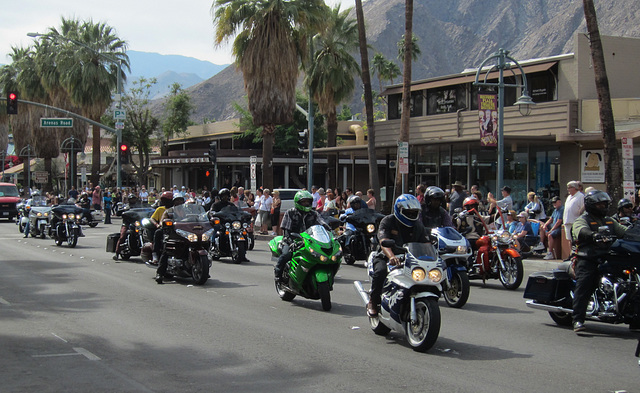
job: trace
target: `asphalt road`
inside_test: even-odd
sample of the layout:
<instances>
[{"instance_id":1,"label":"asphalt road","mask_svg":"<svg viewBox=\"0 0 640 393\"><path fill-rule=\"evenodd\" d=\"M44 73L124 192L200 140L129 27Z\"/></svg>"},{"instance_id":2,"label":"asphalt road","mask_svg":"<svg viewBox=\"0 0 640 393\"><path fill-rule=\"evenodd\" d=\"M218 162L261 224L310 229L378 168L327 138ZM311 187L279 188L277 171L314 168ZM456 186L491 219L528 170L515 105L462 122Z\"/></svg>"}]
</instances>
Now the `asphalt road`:
<instances>
[{"instance_id":1,"label":"asphalt road","mask_svg":"<svg viewBox=\"0 0 640 393\"><path fill-rule=\"evenodd\" d=\"M186 280L157 285L153 279L154 271L136 259L117 263L105 252L106 234L119 231L118 219L112 224L86 229L76 248L56 247L51 239L23 239L14 223L0 223L0 392L437 392L640 392L640 369L634 353L639 335L628 331L627 325L613 326L588 322L588 331L580 336L556 325L545 312L527 308L522 297L524 286L515 292L503 289L499 282L472 282L471 297L463 309L449 309L441 299L442 327L436 346L426 353L413 352L402 335L393 333L386 337L377 336L370 330L363 306L351 282L368 278L361 264L342 266L332 296L333 310L322 312L320 302L297 298L290 302L281 301L274 290L271 257L263 240L247 255L252 262L235 265L229 261L213 262L210 280L201 288ZM526 261L526 275L552 264Z\"/></svg>"}]
</instances>

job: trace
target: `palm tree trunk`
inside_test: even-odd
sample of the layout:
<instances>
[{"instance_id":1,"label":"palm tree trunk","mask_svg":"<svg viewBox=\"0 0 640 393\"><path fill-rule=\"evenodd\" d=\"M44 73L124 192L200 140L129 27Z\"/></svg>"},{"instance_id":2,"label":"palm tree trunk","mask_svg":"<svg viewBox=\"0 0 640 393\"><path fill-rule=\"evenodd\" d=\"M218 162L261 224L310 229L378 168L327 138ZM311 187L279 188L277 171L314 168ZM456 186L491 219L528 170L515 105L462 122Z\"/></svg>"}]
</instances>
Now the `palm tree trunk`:
<instances>
[{"instance_id":1,"label":"palm tree trunk","mask_svg":"<svg viewBox=\"0 0 640 393\"><path fill-rule=\"evenodd\" d=\"M52 169L52 158L50 157L45 157L44 160L44 168L45 170L48 174L48 180L44 187L45 188L41 191L48 192L49 192L53 190L53 184L52 182L53 178Z\"/></svg>"},{"instance_id":2,"label":"palm tree trunk","mask_svg":"<svg viewBox=\"0 0 640 393\"><path fill-rule=\"evenodd\" d=\"M599 107L600 122L604 148L605 178L607 185L607 192L614 201L618 200L623 197L622 186L622 170L621 161L616 142L615 126L612 108L609 84L605 65L604 54L593 0L583 0L583 5L590 44L593 67L595 75L595 81ZM615 205L612 204L612 210L615 210Z\"/></svg>"},{"instance_id":3,"label":"palm tree trunk","mask_svg":"<svg viewBox=\"0 0 640 393\"><path fill-rule=\"evenodd\" d=\"M362 80L364 89L364 96L366 112L366 119L368 138L369 182L370 186L377 194L380 190L376 151L375 144L375 128L373 112L373 100L368 55L364 15L363 16L362 0L355 0L356 15L359 33L359 37L361 61ZM376 205L376 209L381 209L382 203ZM378 201L383 199L378 196Z\"/></svg>"},{"instance_id":4,"label":"palm tree trunk","mask_svg":"<svg viewBox=\"0 0 640 393\"><path fill-rule=\"evenodd\" d=\"M100 161L101 157L100 146L100 127L93 124L92 129L93 142L92 147L92 161L90 181L95 186L99 185L100 171Z\"/></svg>"},{"instance_id":5,"label":"palm tree trunk","mask_svg":"<svg viewBox=\"0 0 640 393\"><path fill-rule=\"evenodd\" d=\"M413 0L405 0L405 12L404 57L403 87L400 141L405 142L409 142L410 117L411 91L411 76L412 72L411 68L412 64L412 28L413 6ZM401 181L409 176L405 174L400 175L400 164L397 167L396 186L396 190L402 189L399 194L408 192L408 181Z\"/></svg>"},{"instance_id":6,"label":"palm tree trunk","mask_svg":"<svg viewBox=\"0 0 640 393\"><path fill-rule=\"evenodd\" d=\"M273 189L274 182L273 173L273 149L275 129L276 125L274 124L268 124L263 126L263 130L262 175L262 186L265 188Z\"/></svg>"},{"instance_id":7,"label":"palm tree trunk","mask_svg":"<svg viewBox=\"0 0 640 393\"><path fill-rule=\"evenodd\" d=\"M335 147L337 144L337 133L338 125L335 107L327 112L327 147ZM328 182L327 186L332 187L338 187L337 181L338 177L337 168L337 153L335 154L329 154L327 158L328 174Z\"/></svg>"}]
</instances>

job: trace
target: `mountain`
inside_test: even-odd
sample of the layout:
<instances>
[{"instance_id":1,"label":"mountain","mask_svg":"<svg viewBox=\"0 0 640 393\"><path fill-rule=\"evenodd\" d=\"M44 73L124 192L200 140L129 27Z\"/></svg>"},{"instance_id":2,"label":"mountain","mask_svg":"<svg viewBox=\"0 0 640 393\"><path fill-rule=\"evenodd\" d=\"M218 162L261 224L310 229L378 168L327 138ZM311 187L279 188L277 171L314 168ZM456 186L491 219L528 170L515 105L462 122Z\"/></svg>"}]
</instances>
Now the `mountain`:
<instances>
[{"instance_id":1,"label":"mountain","mask_svg":"<svg viewBox=\"0 0 640 393\"><path fill-rule=\"evenodd\" d=\"M447 0L414 0L414 20L413 27L422 54L412 67L412 79L416 80L458 73L465 69L478 67L486 57L501 48L509 50L514 58L522 60L572 52L573 37L575 33L586 32L582 2L561 0ZM235 66L231 65L218 74L188 89L197 110L191 119L200 123L204 118L222 120L236 117L231 105L233 101L241 102L245 92L241 73L235 71ZM381 52L387 59L394 60L402 69L402 64L397 58L397 43L404 32L404 20L405 0L369 0L363 2L370 59L377 52ZM596 9L601 35L640 37L640 9L636 0L596 0ZM350 103L353 113L362 112L361 87L356 83L358 87ZM372 81L374 89L378 90L378 81L374 74ZM353 55L359 60L359 52Z\"/></svg>"}]
</instances>

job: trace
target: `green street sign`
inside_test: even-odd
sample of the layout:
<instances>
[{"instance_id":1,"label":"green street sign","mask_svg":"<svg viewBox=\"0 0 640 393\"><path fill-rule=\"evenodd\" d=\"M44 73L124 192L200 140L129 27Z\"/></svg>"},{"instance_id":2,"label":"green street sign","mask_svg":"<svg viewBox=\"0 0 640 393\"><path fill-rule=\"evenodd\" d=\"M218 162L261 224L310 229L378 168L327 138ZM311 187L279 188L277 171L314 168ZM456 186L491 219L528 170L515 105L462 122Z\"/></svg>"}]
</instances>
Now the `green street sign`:
<instances>
[{"instance_id":1,"label":"green street sign","mask_svg":"<svg viewBox=\"0 0 640 393\"><path fill-rule=\"evenodd\" d=\"M73 118L41 118L41 127L46 128L69 128L73 127Z\"/></svg>"}]
</instances>

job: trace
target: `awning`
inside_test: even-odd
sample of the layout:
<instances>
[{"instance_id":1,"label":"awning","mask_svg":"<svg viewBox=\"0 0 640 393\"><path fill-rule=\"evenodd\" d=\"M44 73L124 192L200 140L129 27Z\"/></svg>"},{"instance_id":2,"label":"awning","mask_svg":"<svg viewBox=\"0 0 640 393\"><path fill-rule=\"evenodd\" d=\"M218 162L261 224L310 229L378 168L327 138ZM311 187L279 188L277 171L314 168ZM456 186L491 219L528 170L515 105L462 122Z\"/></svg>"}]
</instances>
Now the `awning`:
<instances>
[{"instance_id":1,"label":"awning","mask_svg":"<svg viewBox=\"0 0 640 393\"><path fill-rule=\"evenodd\" d=\"M24 163L22 163L5 170L4 173L7 174L14 174L22 172L24 168ZM32 168L34 164L35 166L36 161L34 158L30 163L30 164Z\"/></svg>"},{"instance_id":2,"label":"awning","mask_svg":"<svg viewBox=\"0 0 640 393\"><path fill-rule=\"evenodd\" d=\"M453 86L461 84L470 83L475 81L475 74L463 76L453 77L416 83L411 86L411 91L417 91L447 86ZM548 70L555 65L558 61L551 62L525 66L522 67L525 74L529 74ZM385 96L402 93L404 87L400 86L396 86L385 90L381 95ZM499 77L499 71L495 71L490 73L486 80L494 79ZM515 75L520 75L520 69L516 67L512 68ZM505 72L505 76L512 76L511 71ZM484 73L479 77L484 81Z\"/></svg>"}]
</instances>

